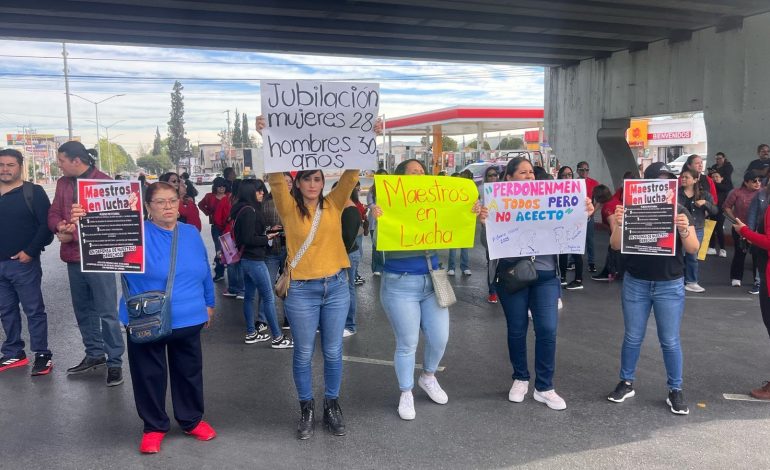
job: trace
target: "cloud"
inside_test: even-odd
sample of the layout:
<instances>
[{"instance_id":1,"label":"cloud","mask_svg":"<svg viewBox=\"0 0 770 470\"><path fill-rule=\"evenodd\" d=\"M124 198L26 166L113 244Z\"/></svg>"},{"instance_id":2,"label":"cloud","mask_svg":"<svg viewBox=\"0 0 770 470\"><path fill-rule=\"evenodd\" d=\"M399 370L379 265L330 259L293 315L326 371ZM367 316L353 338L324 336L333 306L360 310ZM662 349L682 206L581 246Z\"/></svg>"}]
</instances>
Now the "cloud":
<instances>
[{"instance_id":1,"label":"cloud","mask_svg":"<svg viewBox=\"0 0 770 470\"><path fill-rule=\"evenodd\" d=\"M251 120L260 113L259 80L287 78L323 80L364 80L381 83L381 113L393 117L453 106L543 106L543 68L533 67L325 56L84 44L68 44L70 81L70 92L94 101L102 100L116 94L126 94L99 104L99 122L103 126L122 121L110 129L110 137L131 153L136 152L141 142L147 145L153 140L156 126L165 136L169 113L171 88L176 78L184 84L186 131L192 142L209 143L218 141L217 133L226 126L226 110L246 112ZM12 41L0 41L0 56L4 65L0 75L0 131L15 132L22 127L30 127L45 133L67 135L67 119L60 43ZM96 138L95 110L91 103L72 96L71 105L74 134L81 136L86 144L95 144Z\"/></svg>"}]
</instances>

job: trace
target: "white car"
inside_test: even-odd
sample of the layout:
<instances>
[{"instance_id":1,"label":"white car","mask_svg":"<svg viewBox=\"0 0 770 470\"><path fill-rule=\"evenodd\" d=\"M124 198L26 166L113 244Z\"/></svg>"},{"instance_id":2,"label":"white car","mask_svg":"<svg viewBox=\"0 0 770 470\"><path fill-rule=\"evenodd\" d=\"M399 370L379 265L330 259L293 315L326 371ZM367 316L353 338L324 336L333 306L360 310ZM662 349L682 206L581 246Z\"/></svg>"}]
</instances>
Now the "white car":
<instances>
[{"instance_id":1,"label":"white car","mask_svg":"<svg viewBox=\"0 0 770 470\"><path fill-rule=\"evenodd\" d=\"M194 177L196 185L212 184L214 179L215 179L218 175L214 173L205 173L203 174L199 174L195 177Z\"/></svg>"},{"instance_id":2,"label":"white car","mask_svg":"<svg viewBox=\"0 0 770 470\"><path fill-rule=\"evenodd\" d=\"M667 165L672 172L677 175L681 173L683 166L688 158L695 154L683 154L671 162L670 161ZM706 160L704 158L704 173L706 168L708 168L706 164Z\"/></svg>"}]
</instances>

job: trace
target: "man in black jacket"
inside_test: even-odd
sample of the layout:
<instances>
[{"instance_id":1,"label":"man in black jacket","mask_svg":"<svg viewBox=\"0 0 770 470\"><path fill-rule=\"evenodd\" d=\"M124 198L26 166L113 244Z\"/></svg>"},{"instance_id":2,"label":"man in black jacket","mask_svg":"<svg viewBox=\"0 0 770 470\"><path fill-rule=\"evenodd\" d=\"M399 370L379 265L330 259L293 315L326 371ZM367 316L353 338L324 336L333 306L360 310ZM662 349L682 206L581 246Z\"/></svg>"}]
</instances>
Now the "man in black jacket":
<instances>
[{"instance_id":1,"label":"man in black jacket","mask_svg":"<svg viewBox=\"0 0 770 470\"><path fill-rule=\"evenodd\" d=\"M19 302L26 313L31 349L36 354L32 372L32 376L48 374L52 368L52 354L48 348L47 333L47 318L41 288L42 273L40 259L40 254L44 247L52 242L53 237L47 226L47 217L50 201L42 187L22 181L23 155L15 149L0 150L0 219L14 222L14 229L0 230L0 317L6 338L1 349L0 372L29 364L24 348L25 344L21 336L22 327Z\"/></svg>"}]
</instances>

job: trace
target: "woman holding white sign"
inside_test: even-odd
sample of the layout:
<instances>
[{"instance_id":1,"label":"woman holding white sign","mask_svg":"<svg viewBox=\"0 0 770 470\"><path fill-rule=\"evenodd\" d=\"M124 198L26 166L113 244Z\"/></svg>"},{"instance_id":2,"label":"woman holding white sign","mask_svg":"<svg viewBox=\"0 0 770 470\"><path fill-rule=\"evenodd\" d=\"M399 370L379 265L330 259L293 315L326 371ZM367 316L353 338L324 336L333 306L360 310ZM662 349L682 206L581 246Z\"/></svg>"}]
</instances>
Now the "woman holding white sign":
<instances>
[{"instance_id":1,"label":"woman holding white sign","mask_svg":"<svg viewBox=\"0 0 770 470\"><path fill-rule=\"evenodd\" d=\"M500 303L506 316L509 356L513 369L513 383L508 395L510 401L518 403L523 401L528 391L530 376L527 359L527 348L526 341L529 323L528 311L530 312L535 332L535 389L533 398L555 410L566 410L566 402L554 391L553 378L555 366L556 340L558 316L558 303L560 295L560 281L557 255L541 255L530 258L504 258L490 262L490 271L495 276ZM527 158L517 157L507 163L504 181L526 181L535 179L535 170ZM516 285L516 281L508 274L522 262L527 262L534 258L535 281L527 285ZM585 207L587 218L593 214L594 208L590 198L585 198ZM482 213L481 220L486 222L486 214Z\"/></svg>"},{"instance_id":2,"label":"woman holding white sign","mask_svg":"<svg viewBox=\"0 0 770 470\"><path fill-rule=\"evenodd\" d=\"M401 392L398 409L399 416L406 421L416 418L413 395L415 359L421 329L425 338L423 371L418 380L418 384L436 404L446 404L449 398L439 384L435 376L444 353L449 334L449 310L438 304L430 271L439 269L438 257L435 251L384 251L385 261L380 290L380 301L393 329L396 341L394 356L394 365ZM423 163L415 159L402 161L395 169L394 175L424 175L428 172ZM378 218L384 213L381 207L373 206L373 215ZM473 207L474 212L479 213L481 204L477 201Z\"/></svg>"}]
</instances>

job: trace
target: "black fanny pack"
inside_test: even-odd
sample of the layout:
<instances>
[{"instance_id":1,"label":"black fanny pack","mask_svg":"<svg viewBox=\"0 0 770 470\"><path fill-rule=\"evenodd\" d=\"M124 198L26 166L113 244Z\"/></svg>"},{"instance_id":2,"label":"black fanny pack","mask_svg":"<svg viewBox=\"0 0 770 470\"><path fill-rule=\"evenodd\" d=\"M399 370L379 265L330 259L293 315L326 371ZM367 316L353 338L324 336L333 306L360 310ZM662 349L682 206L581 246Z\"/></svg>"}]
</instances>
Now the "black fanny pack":
<instances>
[{"instance_id":1,"label":"black fanny pack","mask_svg":"<svg viewBox=\"0 0 770 470\"><path fill-rule=\"evenodd\" d=\"M505 290L509 294L513 294L535 283L538 276L535 267L535 256L522 259L517 261L512 265L503 268L499 270L498 278L502 284Z\"/></svg>"}]
</instances>

